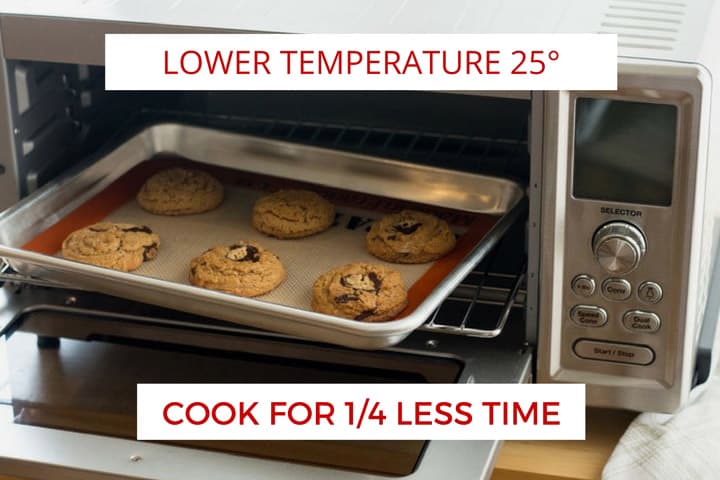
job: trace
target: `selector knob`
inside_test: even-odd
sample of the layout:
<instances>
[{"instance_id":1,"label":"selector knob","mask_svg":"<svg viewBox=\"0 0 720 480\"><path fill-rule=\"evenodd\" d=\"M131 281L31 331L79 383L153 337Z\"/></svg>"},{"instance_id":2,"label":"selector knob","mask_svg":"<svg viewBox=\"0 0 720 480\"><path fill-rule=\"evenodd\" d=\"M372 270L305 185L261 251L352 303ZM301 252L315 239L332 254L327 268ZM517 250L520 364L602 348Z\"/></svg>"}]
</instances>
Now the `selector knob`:
<instances>
[{"instance_id":1,"label":"selector knob","mask_svg":"<svg viewBox=\"0 0 720 480\"><path fill-rule=\"evenodd\" d=\"M646 240L641 230L633 225L625 222L618 221L609 223L599 228L594 235L592 245L595 258L602 268L609 273L616 275L622 275L630 272L635 269L646 252Z\"/></svg>"}]
</instances>

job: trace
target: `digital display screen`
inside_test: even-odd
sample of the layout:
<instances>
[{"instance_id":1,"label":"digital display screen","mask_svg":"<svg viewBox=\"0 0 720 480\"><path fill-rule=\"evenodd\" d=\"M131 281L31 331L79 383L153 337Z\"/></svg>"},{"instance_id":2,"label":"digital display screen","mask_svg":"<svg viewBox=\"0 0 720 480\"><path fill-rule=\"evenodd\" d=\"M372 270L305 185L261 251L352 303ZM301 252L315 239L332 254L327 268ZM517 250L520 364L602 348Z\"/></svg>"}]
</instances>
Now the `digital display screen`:
<instances>
[{"instance_id":1,"label":"digital display screen","mask_svg":"<svg viewBox=\"0 0 720 480\"><path fill-rule=\"evenodd\" d=\"M590 98L577 98L575 107L574 163L573 195L577 198L661 206L669 206L672 201L673 172L676 142L677 107L672 105Z\"/></svg>"}]
</instances>

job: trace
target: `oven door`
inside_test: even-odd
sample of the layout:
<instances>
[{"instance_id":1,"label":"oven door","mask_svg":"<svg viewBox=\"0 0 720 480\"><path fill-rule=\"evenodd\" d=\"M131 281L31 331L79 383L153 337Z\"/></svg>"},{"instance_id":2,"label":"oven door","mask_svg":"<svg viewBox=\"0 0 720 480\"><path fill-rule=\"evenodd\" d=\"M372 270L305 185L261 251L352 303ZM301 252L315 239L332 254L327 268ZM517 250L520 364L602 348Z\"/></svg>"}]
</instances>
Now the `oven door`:
<instances>
[{"instance_id":1,"label":"oven door","mask_svg":"<svg viewBox=\"0 0 720 480\"><path fill-rule=\"evenodd\" d=\"M6 284L2 289L0 327L5 326L0 348L0 367L6 363L8 371L0 373L0 473L31 479L134 478L285 478L291 475L297 479L346 478L382 478L390 476L435 479L451 471L456 479L489 477L499 443L490 441L366 441L188 442L165 444L135 441L136 384L141 382L238 383L387 383L529 382L532 352L503 342L419 330L395 348L371 352L346 349L243 328L230 324L87 292ZM515 308L511 315L523 315L522 308Z\"/></svg>"}]
</instances>

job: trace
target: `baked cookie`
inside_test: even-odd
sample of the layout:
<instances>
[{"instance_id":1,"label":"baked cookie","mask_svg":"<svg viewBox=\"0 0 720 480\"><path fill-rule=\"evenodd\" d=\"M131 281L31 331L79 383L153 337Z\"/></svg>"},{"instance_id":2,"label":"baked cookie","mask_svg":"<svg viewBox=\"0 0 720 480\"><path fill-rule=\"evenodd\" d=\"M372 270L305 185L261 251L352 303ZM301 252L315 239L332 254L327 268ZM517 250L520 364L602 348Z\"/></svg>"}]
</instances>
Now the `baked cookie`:
<instances>
[{"instance_id":1,"label":"baked cookie","mask_svg":"<svg viewBox=\"0 0 720 480\"><path fill-rule=\"evenodd\" d=\"M73 232L62 242L62 254L65 258L122 271L132 271L141 266L144 261L152 260L157 255L161 239L147 226L119 223L98 223Z\"/></svg>"},{"instance_id":2,"label":"baked cookie","mask_svg":"<svg viewBox=\"0 0 720 480\"><path fill-rule=\"evenodd\" d=\"M214 209L222 202L224 194L223 186L215 177L203 171L180 168L172 168L158 172L147 179L137 194L137 201L142 208L152 213L162 215L183 215L201 213Z\"/></svg>"},{"instance_id":3,"label":"baked cookie","mask_svg":"<svg viewBox=\"0 0 720 480\"><path fill-rule=\"evenodd\" d=\"M314 284L312 296L312 309L318 312L366 322L378 322L390 320L404 309L407 304L407 294L402 277L399 272L379 264L354 263L334 268L319 277Z\"/></svg>"},{"instance_id":4,"label":"baked cookie","mask_svg":"<svg viewBox=\"0 0 720 480\"><path fill-rule=\"evenodd\" d=\"M456 238L446 222L432 215L412 210L404 210L398 213L389 215L373 223L366 237L366 247L369 253L379 258L390 262L411 264L428 262L433 261L447 254L455 247Z\"/></svg>"},{"instance_id":5,"label":"baked cookie","mask_svg":"<svg viewBox=\"0 0 720 480\"><path fill-rule=\"evenodd\" d=\"M284 268L277 256L266 250L256 242L238 242L229 246L217 246L206 251L191 261L189 281L194 285L246 297L253 297L267 293L277 287L287 277Z\"/></svg>"},{"instance_id":6,"label":"baked cookie","mask_svg":"<svg viewBox=\"0 0 720 480\"><path fill-rule=\"evenodd\" d=\"M281 190L257 200L253 208L252 223L257 230L264 234L282 239L301 238L323 231L330 227L334 219L335 211L332 204L316 193L304 190Z\"/></svg>"}]
</instances>

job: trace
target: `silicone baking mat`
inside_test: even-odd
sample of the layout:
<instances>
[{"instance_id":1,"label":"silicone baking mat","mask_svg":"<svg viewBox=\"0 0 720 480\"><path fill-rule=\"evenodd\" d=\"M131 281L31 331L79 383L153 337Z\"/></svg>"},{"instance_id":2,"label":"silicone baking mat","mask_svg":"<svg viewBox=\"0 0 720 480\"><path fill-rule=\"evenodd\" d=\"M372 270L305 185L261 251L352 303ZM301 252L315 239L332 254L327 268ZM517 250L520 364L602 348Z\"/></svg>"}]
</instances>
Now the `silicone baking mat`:
<instances>
[{"instance_id":1,"label":"silicone baking mat","mask_svg":"<svg viewBox=\"0 0 720 480\"><path fill-rule=\"evenodd\" d=\"M156 259L145 263L132 273L188 285L189 264L192 259L215 245L235 243L240 240L255 240L278 256L286 269L287 279L272 292L255 298L309 311L313 283L318 276L335 266L355 262L369 262L384 263L400 272L408 289L408 308L398 316L409 315L482 238L496 221L496 217L450 210L283 179L211 166L174 157L158 157L135 166L107 188L26 244L23 248L45 254L58 255L62 241L72 231L100 221L120 222L147 225L160 236L160 249ZM459 238L456 248L448 255L436 262L416 265L389 264L372 256L365 250L365 236L372 222L384 214L398 211L404 208L413 208L436 214L449 222ZM201 214L181 216L155 215L142 210L134 198L145 179L157 171L171 166L183 166L202 169L216 175L225 185L225 199L217 209ZM319 193L336 205L336 217L333 226L325 232L301 239L283 240L268 237L254 230L251 224L252 207L257 197L282 188L305 188Z\"/></svg>"}]
</instances>

